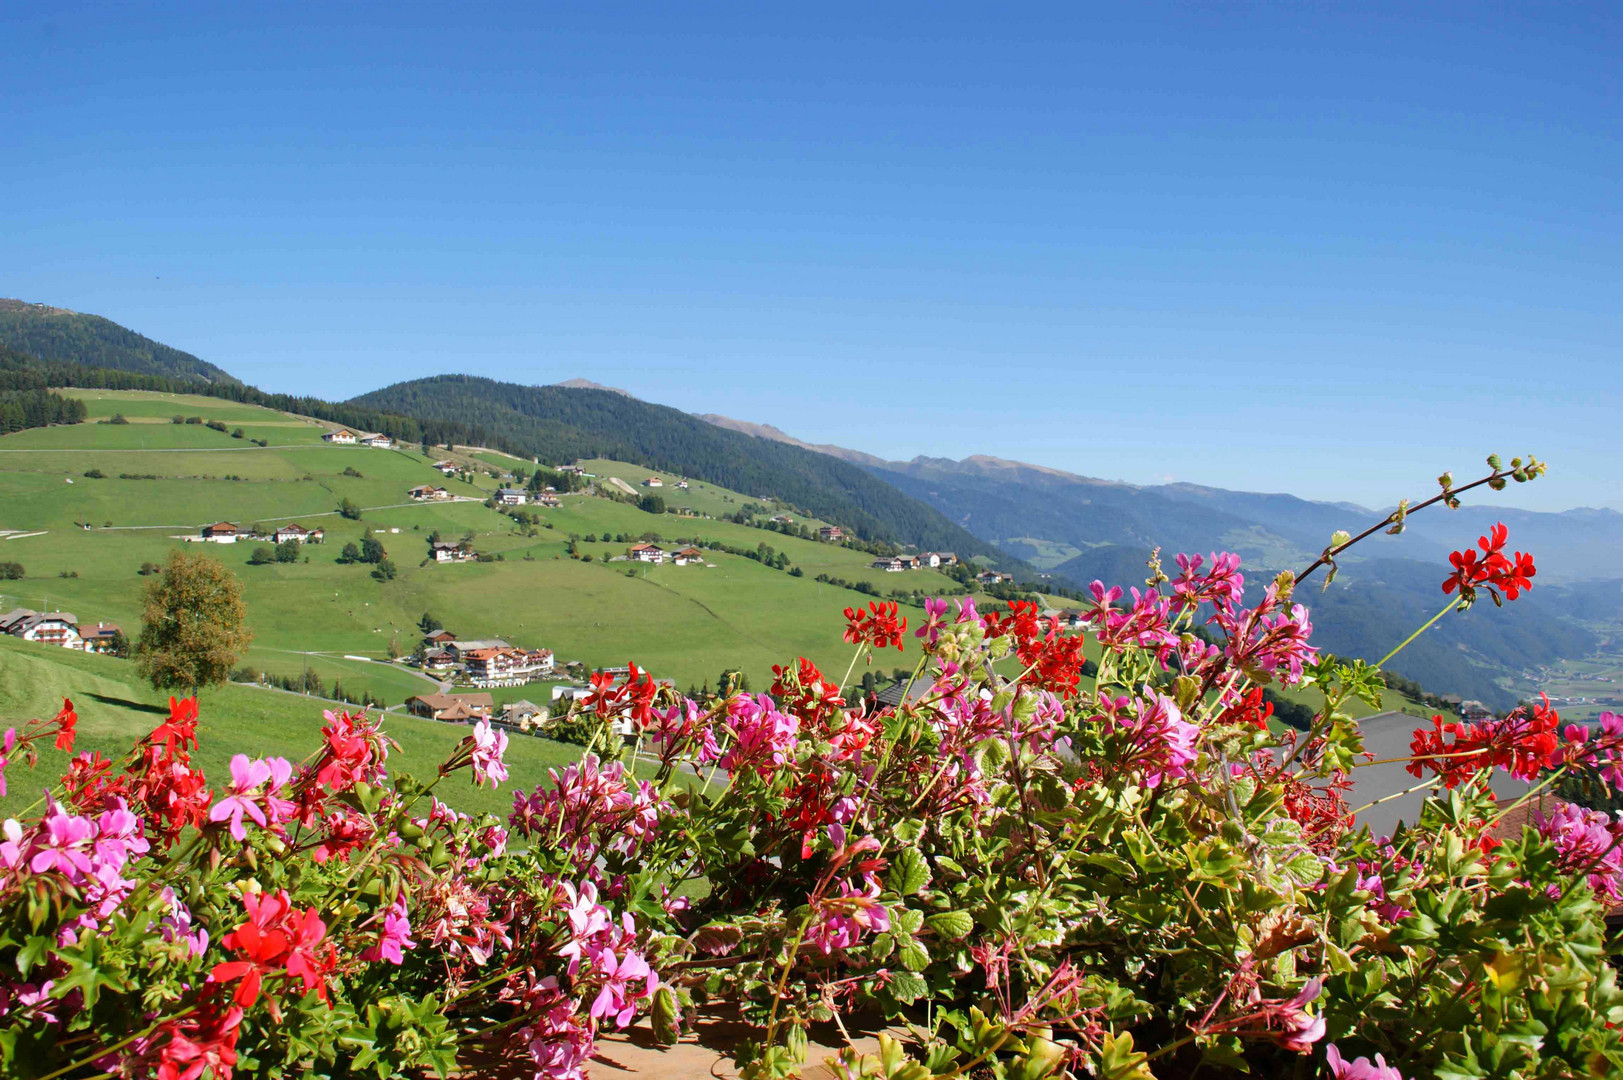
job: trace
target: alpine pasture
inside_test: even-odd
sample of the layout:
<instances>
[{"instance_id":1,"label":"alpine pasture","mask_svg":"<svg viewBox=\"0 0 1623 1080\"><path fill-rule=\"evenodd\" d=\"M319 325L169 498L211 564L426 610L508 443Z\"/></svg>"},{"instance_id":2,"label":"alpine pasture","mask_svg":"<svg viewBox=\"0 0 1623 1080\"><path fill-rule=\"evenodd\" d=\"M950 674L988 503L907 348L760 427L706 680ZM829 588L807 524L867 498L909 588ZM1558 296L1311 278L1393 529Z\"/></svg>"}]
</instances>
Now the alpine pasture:
<instances>
[{"instance_id":1,"label":"alpine pasture","mask_svg":"<svg viewBox=\"0 0 1623 1080\"><path fill-rule=\"evenodd\" d=\"M273 527L291 522L326 530L325 544L305 546L297 563L248 565L257 541L205 545L243 581L255 643L244 664L280 675L306 668L392 703L434 688L431 681L398 666L343 659L347 655L385 661L392 649L409 653L418 643L417 619L427 610L463 638L499 637L595 667L635 662L682 687L714 680L724 668L741 667L759 688L771 680L771 666L803 656L836 673L849 662L839 611L870 597L814 579L822 573L886 591L900 587L948 591L953 583L934 570L892 574L874 570L866 553L701 516L647 513L628 503L582 494L564 495L560 509L530 508L544 523L530 530L481 502L505 481L477 470L472 482L441 476L432 463L449 456L476 469L500 470L522 464L505 456L327 445L322 424L281 413L210 398L131 391L67 390L88 403L88 423L18 432L0 440L0 557L25 565L25 580L0 583L0 605L72 610L82 622L118 622L133 639L139 628L143 563L157 563L212 521ZM710 550L701 564L656 566L616 561L630 541L651 533L670 547L678 540L719 541L740 550L769 544L804 572L798 577L741 556ZM756 501L753 496L695 483L692 493L663 489L668 504L715 514ZM367 536L380 540L400 572L393 581L375 581L368 565L337 562L343 546ZM428 561L428 538L436 532L446 541L470 537L476 550L500 560L446 565ZM421 483L444 487L460 501L415 503L406 492ZM649 475L641 466L593 461L590 465L627 477ZM358 522L337 513L345 498L364 508ZM572 534L581 559L567 554Z\"/></svg>"}]
</instances>

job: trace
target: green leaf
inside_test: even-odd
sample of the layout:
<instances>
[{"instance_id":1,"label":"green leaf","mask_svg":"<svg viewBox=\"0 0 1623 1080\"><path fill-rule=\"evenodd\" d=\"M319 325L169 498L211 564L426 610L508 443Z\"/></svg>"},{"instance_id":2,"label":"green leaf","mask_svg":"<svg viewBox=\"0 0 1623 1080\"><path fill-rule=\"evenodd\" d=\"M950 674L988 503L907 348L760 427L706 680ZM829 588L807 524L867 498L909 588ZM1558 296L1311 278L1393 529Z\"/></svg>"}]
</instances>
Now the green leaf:
<instances>
[{"instance_id":1,"label":"green leaf","mask_svg":"<svg viewBox=\"0 0 1623 1080\"><path fill-rule=\"evenodd\" d=\"M1118 1037L1106 1032L1103 1038L1099 1074L1105 1080L1156 1080L1147 1063L1147 1054L1135 1050L1131 1032L1125 1032Z\"/></svg>"},{"instance_id":2,"label":"green leaf","mask_svg":"<svg viewBox=\"0 0 1623 1080\"><path fill-rule=\"evenodd\" d=\"M916 940L910 938L902 942L898 951L898 958L904 967L910 971L922 971L930 963L930 956L926 947Z\"/></svg>"},{"instance_id":3,"label":"green leaf","mask_svg":"<svg viewBox=\"0 0 1623 1080\"><path fill-rule=\"evenodd\" d=\"M680 1029L678 1021L679 1010L675 995L669 986L661 986L654 995L651 1011L652 1024L655 1041L660 1045L670 1045L677 1042L680 1034Z\"/></svg>"},{"instance_id":4,"label":"green leaf","mask_svg":"<svg viewBox=\"0 0 1623 1080\"><path fill-rule=\"evenodd\" d=\"M925 921L932 931L940 938L951 941L958 940L968 935L974 929L974 919L965 911L951 911L930 916Z\"/></svg>"},{"instance_id":5,"label":"green leaf","mask_svg":"<svg viewBox=\"0 0 1623 1080\"><path fill-rule=\"evenodd\" d=\"M49 953L53 941L49 936L30 935L19 949L16 962L19 973L26 978L32 968L43 961Z\"/></svg>"},{"instance_id":6,"label":"green leaf","mask_svg":"<svg viewBox=\"0 0 1623 1080\"><path fill-rule=\"evenodd\" d=\"M1285 864L1284 869L1299 885L1308 886L1316 884L1323 878L1326 868L1322 860L1311 853L1303 852Z\"/></svg>"},{"instance_id":7,"label":"green leaf","mask_svg":"<svg viewBox=\"0 0 1623 1080\"><path fill-rule=\"evenodd\" d=\"M906 971L892 973L888 986L891 993L898 1001L909 1004L925 996L928 991L927 985L919 975Z\"/></svg>"},{"instance_id":8,"label":"green leaf","mask_svg":"<svg viewBox=\"0 0 1623 1080\"><path fill-rule=\"evenodd\" d=\"M916 848L904 848L894 858L886 879L888 887L902 896L916 895L927 886L930 880L930 871L924 856Z\"/></svg>"},{"instance_id":9,"label":"green leaf","mask_svg":"<svg viewBox=\"0 0 1623 1080\"><path fill-rule=\"evenodd\" d=\"M699 928L690 938L691 943L701 952L714 956L724 955L736 948L742 939L742 931L735 925L723 923L711 923Z\"/></svg>"},{"instance_id":10,"label":"green leaf","mask_svg":"<svg viewBox=\"0 0 1623 1080\"><path fill-rule=\"evenodd\" d=\"M924 922L924 916L922 912L916 909L907 908L899 906L891 909L893 928L899 936L914 937L921 929Z\"/></svg>"}]
</instances>

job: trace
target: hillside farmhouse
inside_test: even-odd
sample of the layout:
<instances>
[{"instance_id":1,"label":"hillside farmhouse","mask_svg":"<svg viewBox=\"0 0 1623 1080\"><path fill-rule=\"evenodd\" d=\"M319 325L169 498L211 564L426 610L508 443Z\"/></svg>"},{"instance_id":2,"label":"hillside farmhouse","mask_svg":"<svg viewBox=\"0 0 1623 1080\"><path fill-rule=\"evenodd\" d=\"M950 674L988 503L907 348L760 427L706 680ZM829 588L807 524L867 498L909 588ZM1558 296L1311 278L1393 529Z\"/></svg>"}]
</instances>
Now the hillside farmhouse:
<instances>
[{"instance_id":1,"label":"hillside farmhouse","mask_svg":"<svg viewBox=\"0 0 1623 1080\"><path fill-rule=\"evenodd\" d=\"M75 616L72 612L38 612L31 609L17 608L0 616L0 632L30 641L72 649L81 650L85 647Z\"/></svg>"},{"instance_id":2,"label":"hillside farmhouse","mask_svg":"<svg viewBox=\"0 0 1623 1080\"><path fill-rule=\"evenodd\" d=\"M534 501L538 505L549 508L557 508L561 506L561 501L557 494L550 492L543 492L536 497Z\"/></svg>"},{"instance_id":3,"label":"hillside farmhouse","mask_svg":"<svg viewBox=\"0 0 1623 1080\"><path fill-rule=\"evenodd\" d=\"M678 481L675 486L679 490L688 490L690 486L687 480L683 479Z\"/></svg>"},{"instance_id":4,"label":"hillside farmhouse","mask_svg":"<svg viewBox=\"0 0 1623 1080\"><path fill-rule=\"evenodd\" d=\"M664 486L662 478L656 477L648 477L643 482L643 486L651 488L660 488Z\"/></svg>"},{"instance_id":5,"label":"hillside farmhouse","mask_svg":"<svg viewBox=\"0 0 1623 1080\"><path fill-rule=\"evenodd\" d=\"M381 449L391 449L394 445L393 439L385 434L377 433L363 433L356 436L356 442L361 445Z\"/></svg>"},{"instance_id":6,"label":"hillside farmhouse","mask_svg":"<svg viewBox=\"0 0 1623 1080\"><path fill-rule=\"evenodd\" d=\"M487 693L444 694L436 693L409 698L406 703L408 710L415 715L441 721L470 723L477 720L490 718L494 707L491 695Z\"/></svg>"},{"instance_id":7,"label":"hillside farmhouse","mask_svg":"<svg viewBox=\"0 0 1623 1080\"><path fill-rule=\"evenodd\" d=\"M901 572L908 569L900 557L883 557L874 560L871 564L871 568L888 572Z\"/></svg>"},{"instance_id":8,"label":"hillside farmhouse","mask_svg":"<svg viewBox=\"0 0 1623 1080\"><path fill-rule=\"evenodd\" d=\"M689 546L671 553L670 558L675 565L682 566L704 561L704 554L702 550L695 547Z\"/></svg>"},{"instance_id":9,"label":"hillside farmhouse","mask_svg":"<svg viewBox=\"0 0 1623 1080\"><path fill-rule=\"evenodd\" d=\"M356 443L356 434L348 429L340 428L325 432L322 436L323 441L339 445L352 445Z\"/></svg>"},{"instance_id":10,"label":"hillside farmhouse","mask_svg":"<svg viewBox=\"0 0 1623 1080\"><path fill-rule=\"evenodd\" d=\"M477 555L470 545L463 543L451 543L439 542L430 545L430 555L437 563L458 563L471 562L477 560Z\"/></svg>"},{"instance_id":11,"label":"hillside farmhouse","mask_svg":"<svg viewBox=\"0 0 1623 1080\"><path fill-rule=\"evenodd\" d=\"M437 648L430 648L423 653L421 665L424 670L445 670L454 667L456 663L456 655L449 650Z\"/></svg>"},{"instance_id":12,"label":"hillside farmhouse","mask_svg":"<svg viewBox=\"0 0 1623 1080\"><path fill-rule=\"evenodd\" d=\"M657 545L650 543L638 543L631 546L628 550L628 555L632 560L656 564L664 564L669 554Z\"/></svg>"},{"instance_id":13,"label":"hillside farmhouse","mask_svg":"<svg viewBox=\"0 0 1623 1080\"><path fill-rule=\"evenodd\" d=\"M503 706L500 719L505 725L527 731L533 724L544 722L549 718L549 710L530 701L522 699Z\"/></svg>"},{"instance_id":14,"label":"hillside farmhouse","mask_svg":"<svg viewBox=\"0 0 1623 1080\"><path fill-rule=\"evenodd\" d=\"M932 568L948 567L957 565L958 559L954 552L924 552L918 557L922 565Z\"/></svg>"},{"instance_id":15,"label":"hillside farmhouse","mask_svg":"<svg viewBox=\"0 0 1623 1080\"><path fill-rule=\"evenodd\" d=\"M452 476L461 470L455 462L448 460L442 460L435 463L432 467L446 476Z\"/></svg>"},{"instance_id":16,"label":"hillside farmhouse","mask_svg":"<svg viewBox=\"0 0 1623 1080\"><path fill-rule=\"evenodd\" d=\"M457 640L457 636L452 632L443 628L424 635L424 642L430 645L443 647Z\"/></svg>"},{"instance_id":17,"label":"hillside farmhouse","mask_svg":"<svg viewBox=\"0 0 1623 1080\"><path fill-rule=\"evenodd\" d=\"M1012 583L1014 577L1007 573L990 570L984 570L976 575L975 579L977 583L986 586L994 585L1002 583Z\"/></svg>"},{"instance_id":18,"label":"hillside farmhouse","mask_svg":"<svg viewBox=\"0 0 1623 1080\"><path fill-rule=\"evenodd\" d=\"M819 528L818 533L818 539L823 541L834 542L841 542L845 537L845 532L840 526L828 525Z\"/></svg>"},{"instance_id":19,"label":"hillside farmhouse","mask_svg":"<svg viewBox=\"0 0 1623 1080\"><path fill-rule=\"evenodd\" d=\"M499 502L505 505L522 505L530 501L526 489L511 487L503 487L498 490L496 497Z\"/></svg>"},{"instance_id":20,"label":"hillside farmhouse","mask_svg":"<svg viewBox=\"0 0 1623 1080\"><path fill-rule=\"evenodd\" d=\"M450 492L443 488L430 485L420 485L409 490L408 494L415 501L443 501L451 498Z\"/></svg>"},{"instance_id":21,"label":"hillside farmhouse","mask_svg":"<svg viewBox=\"0 0 1623 1080\"><path fill-rule=\"evenodd\" d=\"M578 465L571 464L559 466L556 471L562 474L574 475L584 477L590 475L585 472L584 468Z\"/></svg>"},{"instance_id":22,"label":"hillside farmhouse","mask_svg":"<svg viewBox=\"0 0 1623 1080\"><path fill-rule=\"evenodd\" d=\"M457 656L459 662L465 660L467 652L488 649L504 649L511 648L511 644L503 639L471 639L449 643L446 647Z\"/></svg>"},{"instance_id":23,"label":"hillside farmhouse","mask_svg":"<svg viewBox=\"0 0 1623 1080\"><path fill-rule=\"evenodd\" d=\"M94 627L85 625L78 628L84 651L98 653L111 653L117 640L122 634L121 628L115 624L98 621Z\"/></svg>"},{"instance_id":24,"label":"hillside farmhouse","mask_svg":"<svg viewBox=\"0 0 1623 1080\"><path fill-rule=\"evenodd\" d=\"M206 541L222 543L233 543L238 539L239 529L233 523L221 521L204 527L201 532L202 538Z\"/></svg>"},{"instance_id":25,"label":"hillside farmhouse","mask_svg":"<svg viewBox=\"0 0 1623 1080\"><path fill-rule=\"evenodd\" d=\"M274 541L279 544L290 540L302 543L321 543L324 539L324 530L320 527L309 531L296 523L290 523L276 529L273 535Z\"/></svg>"}]
</instances>

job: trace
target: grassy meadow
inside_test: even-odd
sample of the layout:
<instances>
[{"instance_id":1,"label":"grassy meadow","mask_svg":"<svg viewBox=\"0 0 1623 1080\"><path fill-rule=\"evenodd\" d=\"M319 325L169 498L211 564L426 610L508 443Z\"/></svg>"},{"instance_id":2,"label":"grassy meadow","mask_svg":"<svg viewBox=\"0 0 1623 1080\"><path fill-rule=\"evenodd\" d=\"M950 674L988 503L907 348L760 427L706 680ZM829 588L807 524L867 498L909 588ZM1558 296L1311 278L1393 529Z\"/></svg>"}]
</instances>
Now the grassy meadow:
<instances>
[{"instance_id":1,"label":"grassy meadow","mask_svg":"<svg viewBox=\"0 0 1623 1080\"><path fill-rule=\"evenodd\" d=\"M115 761L168 714L167 700L140 680L130 662L0 637L0 728L57 713L63 698L71 698L80 717L76 752L97 751ZM229 775L229 757L238 752L256 756L281 755L298 762L320 746L323 702L264 688L228 685L200 694L199 748L193 758L216 784ZM430 779L469 729L462 725L437 722L392 712L384 720L385 731L401 745L390 759L390 771ZM528 789L547 781L546 770L579 759L580 747L535 737L512 735L507 758L512 786ZM43 786L58 777L69 755L46 745L35 771L16 761L7 770L8 795L0 799L0 816L16 814L41 796ZM443 780L434 793L461 812L506 814L511 807L511 787L476 789L464 771Z\"/></svg>"},{"instance_id":2,"label":"grassy meadow","mask_svg":"<svg viewBox=\"0 0 1623 1080\"><path fill-rule=\"evenodd\" d=\"M0 605L71 610L81 621L110 621L137 632L145 562L159 562L181 544L222 560L244 584L255 643L244 663L282 676L309 669L394 704L432 684L399 667L343 659L345 653L385 660L392 646L408 652L417 642L416 621L429 610L462 637L498 637L600 667L634 661L683 686L714 680L724 668L742 667L757 686L769 681L771 666L801 655L842 672L850 654L841 639L841 608L869 598L813 579L823 573L880 588L949 588L949 580L933 570L891 575L871 569L864 553L704 517L647 514L630 505L587 495L567 495L558 510L536 509L546 525L529 531L479 502L503 482L498 475L519 462L500 454L332 446L321 442L322 424L272 411L209 398L128 391L70 390L90 411L86 424L24 431L0 439L0 558L25 565L25 580L0 582ZM705 565L654 567L607 561L626 549L614 536L717 540L742 549L770 544L805 572L797 578L742 557L713 552ZM215 520L272 526L292 521L328 530L326 544L306 546L298 563L248 566L255 543L197 545L184 539ZM341 547L364 536L378 538L400 571L391 583L373 581L367 566L337 564ZM472 537L475 547L501 561L442 565L426 562L428 537L436 531L446 538ZM752 498L696 482L687 493L663 488L668 504L689 495L695 514L728 514ZM262 448L199 424L172 424L175 415L216 419L270 444ZM407 489L429 482L471 501L411 503ZM479 469L472 482L445 479L429 466L446 456ZM622 463L594 461L588 471L640 480L648 470ZM340 518L336 507L346 497L365 509L359 522ZM590 562L566 555L571 534ZM97 423L118 413L127 424Z\"/></svg>"}]
</instances>

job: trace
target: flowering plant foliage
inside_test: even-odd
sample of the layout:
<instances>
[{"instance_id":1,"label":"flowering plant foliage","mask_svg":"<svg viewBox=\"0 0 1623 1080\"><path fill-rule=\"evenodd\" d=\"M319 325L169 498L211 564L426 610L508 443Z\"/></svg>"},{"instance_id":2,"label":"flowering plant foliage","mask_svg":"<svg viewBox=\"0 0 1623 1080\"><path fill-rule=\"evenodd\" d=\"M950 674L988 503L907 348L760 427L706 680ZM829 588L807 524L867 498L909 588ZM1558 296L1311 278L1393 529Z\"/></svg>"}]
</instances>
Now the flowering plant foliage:
<instances>
[{"instance_id":1,"label":"flowering plant foliage","mask_svg":"<svg viewBox=\"0 0 1623 1080\"><path fill-rule=\"evenodd\" d=\"M1177 574L1128 591L1095 583L1083 630L1068 634L1027 602L994 612L931 600L911 636L893 604L845 613L855 661L877 649L915 650L914 694L892 709L856 702L805 658L775 669L771 694L688 701L633 668L625 683L599 678L582 706L598 733L579 761L515 798L507 822L463 817L436 798L435 786L466 767L477 784L505 782L507 734L480 723L427 783L389 770L390 739L367 714L328 713L321 745L302 763L237 755L214 789L193 764L200 716L187 700L118 763L82 754L33 811L4 823L0 853L0 1061L16 1076L198 1077L528 1073L553 1080L584 1076L600 1033L646 1020L664 1043L712 1003L731 1003L758 1032L737 1053L748 1077L790 1076L804 1059L810 1025L864 1013L911 1022L910 1046L884 1035L877 1056L846 1049L831 1064L843 1079L1235 1076L1240 1073L1367 1079L1600 1076L1623 1070L1623 1001L1608 963L1604 910L1623 897L1623 824L1608 815L1556 803L1515 836L1494 830L1505 813L1483 783L1497 769L1542 785L1577 767L1623 789L1623 719L1607 716L1597 731L1566 725L1545 704L1473 724L1437 721L1415 733L1411 772L1434 792L1414 825L1373 837L1347 802L1348 776L1366 759L1350 704L1381 700L1376 670L1319 653L1292 574L1249 588L1235 555L1179 556ZM1460 555L1446 595L1484 586L1514 601L1535 571L1527 556L1477 574ZM4 761L28 760L42 739L71 749L76 715L66 702L59 716L5 733ZM1318 719L1302 734L1274 727L1261 688L1273 683L1317 694ZM1478 546L1492 557L1506 539L1499 529Z\"/></svg>"}]
</instances>

